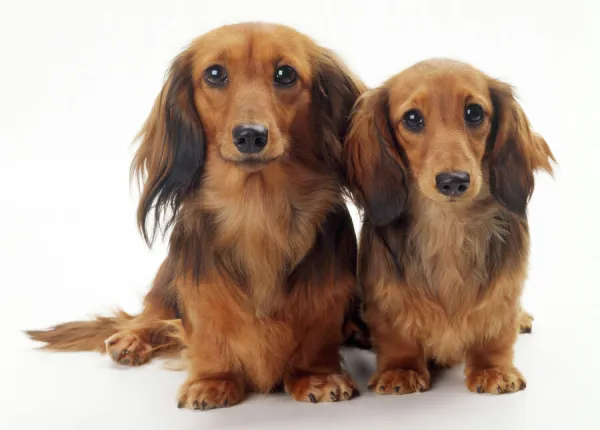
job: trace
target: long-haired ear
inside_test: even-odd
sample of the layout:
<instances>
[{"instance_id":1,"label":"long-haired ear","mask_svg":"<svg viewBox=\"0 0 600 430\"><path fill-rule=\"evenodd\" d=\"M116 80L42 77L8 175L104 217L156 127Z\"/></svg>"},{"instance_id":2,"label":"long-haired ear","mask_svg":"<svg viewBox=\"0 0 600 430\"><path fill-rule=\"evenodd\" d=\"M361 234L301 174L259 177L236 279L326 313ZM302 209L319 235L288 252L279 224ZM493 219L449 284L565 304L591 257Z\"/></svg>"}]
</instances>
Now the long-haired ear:
<instances>
[{"instance_id":1,"label":"long-haired ear","mask_svg":"<svg viewBox=\"0 0 600 430\"><path fill-rule=\"evenodd\" d=\"M540 135L534 132L533 136L534 140L534 144L531 152L532 166L534 170L543 170L552 175L553 171L552 163L556 164L557 163L556 159L553 154L544 138Z\"/></svg>"},{"instance_id":2,"label":"long-haired ear","mask_svg":"<svg viewBox=\"0 0 600 430\"><path fill-rule=\"evenodd\" d=\"M312 93L312 101L313 123L316 127L315 131L320 141L319 150L319 157L331 168L339 174L340 178L345 178L344 165L342 159L342 147L349 124L349 118L354 104L359 96L366 88L360 80L351 74L344 64L332 51L322 48L316 56L314 65L315 69Z\"/></svg>"},{"instance_id":3,"label":"long-haired ear","mask_svg":"<svg viewBox=\"0 0 600 430\"><path fill-rule=\"evenodd\" d=\"M382 226L390 223L402 214L408 195L406 166L403 160L402 150L395 137L390 125L387 90L380 88L365 93L358 101L355 107L350 128L345 143L345 156L351 193L358 206L365 210L367 217L377 226Z\"/></svg>"},{"instance_id":4,"label":"long-haired ear","mask_svg":"<svg viewBox=\"0 0 600 430\"><path fill-rule=\"evenodd\" d=\"M169 71L165 85L155 101L152 111L137 137L142 141L131 165L132 173L143 187L137 213L138 225L146 242L151 245L163 219L165 232L172 224L183 200L198 186L204 161L205 151L205 140L200 118L195 106L191 56L184 53L175 59ZM149 213L154 213L152 227L147 226Z\"/></svg>"},{"instance_id":5,"label":"long-haired ear","mask_svg":"<svg viewBox=\"0 0 600 430\"><path fill-rule=\"evenodd\" d=\"M489 80L489 88L494 110L492 130L488 143L490 174L490 184L492 195L509 210L520 215L525 215L527 204L534 189L534 170L540 168L552 173L550 160L555 161L553 156L548 146L541 136L533 133L526 115L516 100L511 86L496 80Z\"/></svg>"}]
</instances>

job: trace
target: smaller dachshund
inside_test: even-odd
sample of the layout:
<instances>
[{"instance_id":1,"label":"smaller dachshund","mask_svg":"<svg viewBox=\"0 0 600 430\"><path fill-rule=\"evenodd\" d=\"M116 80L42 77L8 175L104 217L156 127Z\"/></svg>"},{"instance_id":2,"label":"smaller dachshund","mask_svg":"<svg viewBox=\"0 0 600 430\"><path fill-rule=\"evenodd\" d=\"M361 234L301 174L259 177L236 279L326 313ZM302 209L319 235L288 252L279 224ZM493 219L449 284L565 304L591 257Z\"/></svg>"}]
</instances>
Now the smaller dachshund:
<instances>
[{"instance_id":1,"label":"smaller dachshund","mask_svg":"<svg viewBox=\"0 0 600 430\"><path fill-rule=\"evenodd\" d=\"M355 107L345 149L350 187L354 199L365 215L359 246L358 278L365 298L364 313L377 355L377 370L370 380L369 389L382 394L401 394L427 390L430 386L430 365L448 367L466 359L466 384L469 390L480 393L506 393L525 389L526 381L513 364L513 348L519 327L522 332L530 331L532 318L521 309L520 298L527 271L529 240L526 206L534 188L534 171L541 169L551 173L554 156L541 136L534 134L509 85L489 77L469 65L455 61L435 59L419 63L388 80L385 84L362 95Z\"/></svg>"}]
</instances>

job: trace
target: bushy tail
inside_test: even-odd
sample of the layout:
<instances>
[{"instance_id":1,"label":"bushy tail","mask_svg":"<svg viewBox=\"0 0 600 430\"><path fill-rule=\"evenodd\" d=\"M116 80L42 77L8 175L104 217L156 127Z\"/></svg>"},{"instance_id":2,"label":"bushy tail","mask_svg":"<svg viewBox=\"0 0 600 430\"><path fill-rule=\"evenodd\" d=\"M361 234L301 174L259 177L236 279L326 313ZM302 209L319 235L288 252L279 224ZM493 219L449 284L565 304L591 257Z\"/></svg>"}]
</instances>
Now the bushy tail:
<instances>
[{"instance_id":1,"label":"bushy tail","mask_svg":"<svg viewBox=\"0 0 600 430\"><path fill-rule=\"evenodd\" d=\"M24 332L34 340L46 343L42 348L45 349L63 351L92 351L105 352L105 346L104 341L110 336L127 327L134 317L122 311L117 311L116 315L111 317L105 317L99 316L95 320L85 321L77 321L60 324L45 330L33 330Z\"/></svg>"}]
</instances>

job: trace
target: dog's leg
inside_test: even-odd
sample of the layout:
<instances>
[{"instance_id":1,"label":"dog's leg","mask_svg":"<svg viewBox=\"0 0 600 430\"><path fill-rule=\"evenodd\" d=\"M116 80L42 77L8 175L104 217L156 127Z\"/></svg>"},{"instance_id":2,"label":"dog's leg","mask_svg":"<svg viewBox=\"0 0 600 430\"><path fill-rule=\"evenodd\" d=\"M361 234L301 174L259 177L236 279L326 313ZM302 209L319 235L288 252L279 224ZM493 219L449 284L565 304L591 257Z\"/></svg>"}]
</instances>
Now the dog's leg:
<instances>
[{"instance_id":1,"label":"dog's leg","mask_svg":"<svg viewBox=\"0 0 600 430\"><path fill-rule=\"evenodd\" d=\"M352 326L359 328L359 332L354 332L354 341L360 340L363 345L368 344L368 335L362 336L367 330L359 315L360 303L357 296L356 274L354 269L357 249L355 233L349 212L346 210L328 219L322 243L335 243L335 252L328 254L327 247L317 247L304 259L302 264L296 268L296 273L305 273L314 289L312 294L301 293L312 287L304 285L293 286L299 294L294 299L299 300L299 305L291 304L290 313L297 313L294 332L303 334L290 361L290 366L284 377L284 388L295 400L316 403L348 400L358 394L356 384L347 372L342 369L339 349L343 340L343 334L347 341L351 339ZM325 274L331 273L335 274L331 279L312 275L319 272L318 268ZM298 309L311 309L311 312L298 312ZM345 321L344 334L341 329Z\"/></svg>"},{"instance_id":2,"label":"dog's leg","mask_svg":"<svg viewBox=\"0 0 600 430\"><path fill-rule=\"evenodd\" d=\"M466 354L466 365L465 369L466 383L469 390L474 392L499 394L523 390L526 386L526 381L519 371L513 366L513 348L517 335L515 328L517 324L517 315L505 322L502 328L495 336L485 337L473 345Z\"/></svg>"},{"instance_id":3,"label":"dog's leg","mask_svg":"<svg viewBox=\"0 0 600 430\"><path fill-rule=\"evenodd\" d=\"M384 321L378 321L379 316L370 315L369 322L372 332L374 348L377 352L377 370L370 380L368 388L372 391L381 394L405 394L409 393L427 391L430 386L430 375L425 355L417 340L411 339L393 331L392 326Z\"/></svg>"},{"instance_id":4,"label":"dog's leg","mask_svg":"<svg viewBox=\"0 0 600 430\"><path fill-rule=\"evenodd\" d=\"M339 325L332 325L328 327L319 327L320 333L318 333L316 328L311 329L312 333L308 333L305 339L305 345L301 345L296 355L293 359L293 366L284 378L285 391L298 401L315 403L322 402L333 402L351 399L358 394L357 386L349 374L342 369L339 349L341 341L339 334ZM316 355L310 351L315 347L307 344L317 341L322 333L331 333L330 338L324 341L322 347L316 350Z\"/></svg>"},{"instance_id":5,"label":"dog's leg","mask_svg":"<svg viewBox=\"0 0 600 430\"><path fill-rule=\"evenodd\" d=\"M207 410L235 405L243 400L246 396L246 385L242 374L235 364L235 360L225 340L219 333L201 332L192 330L189 349L189 374L186 381L179 390L178 403L179 409L184 407L199 410Z\"/></svg>"},{"instance_id":6,"label":"dog's leg","mask_svg":"<svg viewBox=\"0 0 600 430\"><path fill-rule=\"evenodd\" d=\"M231 346L230 329L235 333L243 324L241 315L243 311L235 306L235 300L225 292L228 287L218 279L208 284L220 290L222 294L218 295L205 290L205 294L197 294L204 286L192 286L185 297L184 303L186 340L188 347L187 359L189 372L187 379L179 390L177 407L188 408L198 410L208 410L236 405L247 396L246 380L240 360ZM253 348L261 348L256 343Z\"/></svg>"},{"instance_id":7,"label":"dog's leg","mask_svg":"<svg viewBox=\"0 0 600 430\"><path fill-rule=\"evenodd\" d=\"M243 376L239 373L226 370L217 371L218 363L213 363L214 372L208 369L209 366L205 366L200 363L201 358L196 354L191 362L191 368L188 378L179 391L178 408L189 408L197 410L208 410L225 407L232 406L242 401L246 396L246 388ZM208 358L207 354L204 358Z\"/></svg>"}]
</instances>

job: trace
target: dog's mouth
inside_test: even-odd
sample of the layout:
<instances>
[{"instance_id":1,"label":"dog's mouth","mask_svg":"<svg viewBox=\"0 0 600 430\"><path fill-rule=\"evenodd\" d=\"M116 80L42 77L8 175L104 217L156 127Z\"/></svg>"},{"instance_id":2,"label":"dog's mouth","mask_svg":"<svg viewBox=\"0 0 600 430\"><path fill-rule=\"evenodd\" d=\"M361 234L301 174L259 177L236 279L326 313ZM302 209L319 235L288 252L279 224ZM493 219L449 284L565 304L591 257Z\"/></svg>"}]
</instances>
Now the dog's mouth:
<instances>
[{"instance_id":1,"label":"dog's mouth","mask_svg":"<svg viewBox=\"0 0 600 430\"><path fill-rule=\"evenodd\" d=\"M222 157L225 161L234 165L244 170L249 171L257 171L262 169L275 162L280 158L279 156L266 158L264 157L250 156L240 158L232 158Z\"/></svg>"},{"instance_id":2,"label":"dog's mouth","mask_svg":"<svg viewBox=\"0 0 600 430\"><path fill-rule=\"evenodd\" d=\"M444 195L436 190L435 187L419 187L421 194L429 200L438 204L443 205L460 205L469 202L473 199L469 196L462 195L460 196L450 196Z\"/></svg>"},{"instance_id":3,"label":"dog's mouth","mask_svg":"<svg viewBox=\"0 0 600 430\"><path fill-rule=\"evenodd\" d=\"M436 195L435 201L440 202L438 203L458 204L462 203L469 202L473 199L472 198L468 196L449 196L439 195L440 194Z\"/></svg>"},{"instance_id":4,"label":"dog's mouth","mask_svg":"<svg viewBox=\"0 0 600 430\"><path fill-rule=\"evenodd\" d=\"M438 204L458 204L466 200L454 197L446 197L432 193L426 196L428 199Z\"/></svg>"}]
</instances>

